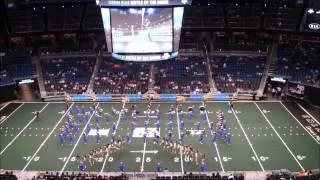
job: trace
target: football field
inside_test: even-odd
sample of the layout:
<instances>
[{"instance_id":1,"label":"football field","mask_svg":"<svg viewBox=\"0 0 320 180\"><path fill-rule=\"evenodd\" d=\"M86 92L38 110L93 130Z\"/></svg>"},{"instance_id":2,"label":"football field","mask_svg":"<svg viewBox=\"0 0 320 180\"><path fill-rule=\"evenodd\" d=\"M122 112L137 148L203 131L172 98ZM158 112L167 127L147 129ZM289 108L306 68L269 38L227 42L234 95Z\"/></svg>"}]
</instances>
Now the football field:
<instances>
[{"instance_id":1,"label":"football field","mask_svg":"<svg viewBox=\"0 0 320 180\"><path fill-rule=\"evenodd\" d=\"M206 161L207 171L261 171L287 169L291 171L297 171L320 168L320 145L298 121L299 117L295 116L291 109L287 108L285 103L279 102L236 102L233 109L229 109L228 102L187 102L183 105L183 111L187 112L189 106L195 106L194 119L189 121L188 115L179 116L176 110L173 122L173 139L179 139L182 130L191 132L184 140L184 144L190 145L201 152L206 154ZM128 134L131 127L131 112L126 118L119 114L112 115L107 122L103 117L97 118L94 113L89 113L90 103L74 103L67 109L66 104L57 102L51 103L29 103L11 103L1 107L0 111L2 120L0 126L0 159L0 169L26 171L79 171L76 159L77 155L83 156L93 149L101 146L111 141L111 126L114 122L117 127L115 131L117 139ZM145 113L148 104L141 102L128 102L124 104L113 102L97 103L104 113L112 114L112 110L130 109L134 103L140 112L138 116L138 123L132 135L133 141L120 150L97 159L92 166L87 164L86 171L93 172L119 172L120 161L124 163L126 172L155 172L156 165L159 161L163 168L171 172L199 172L200 165L182 155L181 151L173 154L168 152L161 147L153 144L153 137L149 136L145 142L143 138ZM62 146L59 141L60 127L66 123L66 115L70 110L83 105L88 112L87 122L83 119L80 123L78 131L72 143L67 140ZM211 121L217 122L216 112L219 110L223 111L227 124L228 131L231 135L231 145L226 144L222 139L218 138L216 143L211 143L211 137L214 130L209 129ZM153 103L152 107L160 105L160 136L164 138L167 134L168 112L171 105L176 109L175 103ZM200 129L206 133L205 141L202 145L195 130L197 121L201 122ZM101 143L97 143L94 131L97 122L100 126ZM82 135L89 126L91 127L87 144L83 143ZM155 131L155 116L151 116L151 123L149 123L148 130ZM206 105L205 118L200 114L199 107L202 103ZM33 112L40 111L38 118ZM184 128L180 128L182 119L184 123Z\"/></svg>"}]
</instances>

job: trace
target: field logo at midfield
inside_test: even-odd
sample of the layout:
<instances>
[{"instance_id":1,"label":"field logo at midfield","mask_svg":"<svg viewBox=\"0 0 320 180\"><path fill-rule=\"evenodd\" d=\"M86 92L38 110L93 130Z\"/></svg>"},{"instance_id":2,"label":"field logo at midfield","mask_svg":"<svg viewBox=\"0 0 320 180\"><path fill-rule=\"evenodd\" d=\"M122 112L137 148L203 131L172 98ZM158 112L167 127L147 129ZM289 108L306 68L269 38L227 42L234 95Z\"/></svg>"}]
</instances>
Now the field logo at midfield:
<instances>
[{"instance_id":1,"label":"field logo at midfield","mask_svg":"<svg viewBox=\"0 0 320 180\"><path fill-rule=\"evenodd\" d=\"M99 135L102 136L108 136L110 129L100 129L99 131ZM97 130L95 129L91 129L88 134L90 136L96 136L97 134Z\"/></svg>"},{"instance_id":2,"label":"field logo at midfield","mask_svg":"<svg viewBox=\"0 0 320 180\"><path fill-rule=\"evenodd\" d=\"M133 137L138 138L142 138L145 132L145 128L143 127L137 127L133 132L132 138ZM154 137L154 134L158 135L159 136L160 136L160 132L157 131L156 128L148 128L147 131L147 137L150 138Z\"/></svg>"}]
</instances>

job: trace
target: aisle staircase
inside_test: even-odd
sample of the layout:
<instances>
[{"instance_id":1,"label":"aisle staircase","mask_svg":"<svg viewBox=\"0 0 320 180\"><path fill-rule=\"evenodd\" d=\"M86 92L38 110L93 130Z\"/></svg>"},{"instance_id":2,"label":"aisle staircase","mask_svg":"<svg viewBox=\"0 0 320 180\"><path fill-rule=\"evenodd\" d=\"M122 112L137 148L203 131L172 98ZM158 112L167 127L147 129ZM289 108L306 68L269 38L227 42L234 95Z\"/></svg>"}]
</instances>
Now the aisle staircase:
<instances>
[{"instance_id":1,"label":"aisle staircase","mask_svg":"<svg viewBox=\"0 0 320 180\"><path fill-rule=\"evenodd\" d=\"M94 85L95 77L97 77L100 67L100 66L103 61L103 53L101 52L99 52L97 56L95 66L90 79L88 87L86 93L89 94L94 92L93 89Z\"/></svg>"},{"instance_id":2,"label":"aisle staircase","mask_svg":"<svg viewBox=\"0 0 320 180\"><path fill-rule=\"evenodd\" d=\"M38 83L39 88L41 97L45 97L47 95L44 84L43 72L42 71L41 60L39 56L34 56L33 58L32 56L32 61L35 65L36 67L36 71L37 75Z\"/></svg>"},{"instance_id":3,"label":"aisle staircase","mask_svg":"<svg viewBox=\"0 0 320 180\"><path fill-rule=\"evenodd\" d=\"M257 96L255 97L259 98L263 96L263 94L267 81L269 75L270 77L273 73L276 65L275 64L277 60L278 48L278 43L273 43L270 52L269 51L268 56L264 71L260 82L259 89L257 91Z\"/></svg>"}]
</instances>

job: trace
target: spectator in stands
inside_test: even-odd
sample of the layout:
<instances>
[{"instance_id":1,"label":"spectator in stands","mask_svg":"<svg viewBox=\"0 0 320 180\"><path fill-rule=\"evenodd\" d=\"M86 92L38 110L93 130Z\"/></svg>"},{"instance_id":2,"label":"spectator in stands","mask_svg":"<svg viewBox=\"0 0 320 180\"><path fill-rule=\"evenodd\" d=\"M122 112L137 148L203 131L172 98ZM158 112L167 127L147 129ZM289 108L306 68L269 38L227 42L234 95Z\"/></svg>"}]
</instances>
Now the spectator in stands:
<instances>
[{"instance_id":1,"label":"spectator in stands","mask_svg":"<svg viewBox=\"0 0 320 180\"><path fill-rule=\"evenodd\" d=\"M228 176L228 180L234 180L234 178L233 174L231 174Z\"/></svg>"}]
</instances>

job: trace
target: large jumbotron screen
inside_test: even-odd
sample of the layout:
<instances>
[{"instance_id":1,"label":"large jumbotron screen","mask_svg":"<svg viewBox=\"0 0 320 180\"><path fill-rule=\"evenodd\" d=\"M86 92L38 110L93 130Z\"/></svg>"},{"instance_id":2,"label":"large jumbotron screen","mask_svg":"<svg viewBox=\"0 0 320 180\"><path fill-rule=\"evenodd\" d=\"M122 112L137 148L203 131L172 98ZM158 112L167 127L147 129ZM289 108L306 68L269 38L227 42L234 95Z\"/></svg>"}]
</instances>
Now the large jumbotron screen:
<instances>
[{"instance_id":1,"label":"large jumbotron screen","mask_svg":"<svg viewBox=\"0 0 320 180\"><path fill-rule=\"evenodd\" d=\"M168 52L172 52L173 46L172 40L173 36L173 31L172 12L172 8L111 8L111 19L112 47L114 53L151 53Z\"/></svg>"},{"instance_id":2,"label":"large jumbotron screen","mask_svg":"<svg viewBox=\"0 0 320 180\"><path fill-rule=\"evenodd\" d=\"M146 8L138 7L127 8L121 7L113 7L111 8L101 8L102 15L108 50L110 52L123 54L130 53L136 53L140 54L149 53L153 53L176 52L179 48L180 35L183 16L183 7L144 7Z\"/></svg>"}]
</instances>

